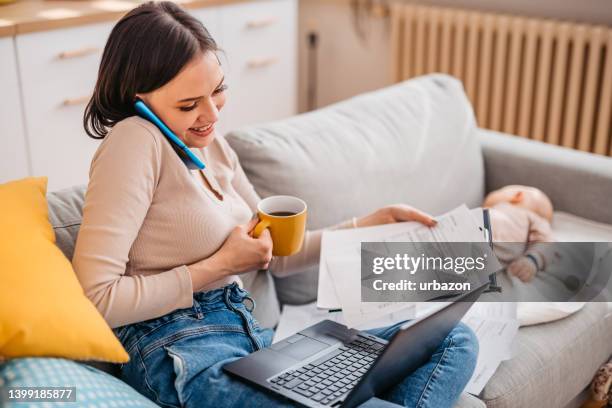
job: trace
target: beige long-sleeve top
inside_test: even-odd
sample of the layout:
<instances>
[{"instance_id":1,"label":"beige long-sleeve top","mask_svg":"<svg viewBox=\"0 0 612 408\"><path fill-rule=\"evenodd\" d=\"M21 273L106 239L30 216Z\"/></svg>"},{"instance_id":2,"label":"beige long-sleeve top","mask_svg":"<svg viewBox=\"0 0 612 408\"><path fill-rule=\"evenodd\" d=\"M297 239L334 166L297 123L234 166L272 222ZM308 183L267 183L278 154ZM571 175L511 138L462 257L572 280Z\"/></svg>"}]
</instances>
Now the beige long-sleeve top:
<instances>
[{"instance_id":1,"label":"beige long-sleeve top","mask_svg":"<svg viewBox=\"0 0 612 408\"><path fill-rule=\"evenodd\" d=\"M73 259L73 266L87 297L94 303L112 328L161 316L180 308L191 307L193 289L187 265L209 257L219 249L233 228L250 220L260 199L240 166L237 155L220 135L205 149L191 149L201 157L207 168L201 171L188 169L159 130L146 120L134 116L119 122L104 139L95 154L90 169L90 177L83 209L83 217ZM302 249L294 256L273 259L269 269L276 275L287 275L318 263L322 230L307 231ZM209 290L241 279L237 276L214 282L204 289ZM209 183L213 191L205 185L205 179ZM348 222L335 227L347 227Z\"/></svg>"}]
</instances>

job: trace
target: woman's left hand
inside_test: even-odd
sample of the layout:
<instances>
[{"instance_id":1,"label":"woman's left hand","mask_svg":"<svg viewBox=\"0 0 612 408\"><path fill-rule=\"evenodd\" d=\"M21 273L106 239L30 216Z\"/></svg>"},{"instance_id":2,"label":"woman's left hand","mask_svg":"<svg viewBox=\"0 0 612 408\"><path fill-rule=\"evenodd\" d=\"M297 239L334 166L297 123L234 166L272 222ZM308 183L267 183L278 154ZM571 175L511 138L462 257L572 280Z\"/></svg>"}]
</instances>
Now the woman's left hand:
<instances>
[{"instance_id":1,"label":"woman's left hand","mask_svg":"<svg viewBox=\"0 0 612 408\"><path fill-rule=\"evenodd\" d=\"M403 204L397 204L383 207L371 214L357 219L356 224L357 227L362 227L379 225L399 222L412 221L416 221L428 226L431 227L435 226L437 222L432 216L410 206Z\"/></svg>"}]
</instances>

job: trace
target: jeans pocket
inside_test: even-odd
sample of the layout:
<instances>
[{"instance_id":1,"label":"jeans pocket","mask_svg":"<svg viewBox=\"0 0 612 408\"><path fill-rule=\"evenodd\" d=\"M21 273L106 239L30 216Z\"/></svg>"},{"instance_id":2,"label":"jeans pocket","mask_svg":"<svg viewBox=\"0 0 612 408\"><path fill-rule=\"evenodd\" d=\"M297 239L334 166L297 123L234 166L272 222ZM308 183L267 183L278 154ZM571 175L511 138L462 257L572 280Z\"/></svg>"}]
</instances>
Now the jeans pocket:
<instances>
[{"instance_id":1,"label":"jeans pocket","mask_svg":"<svg viewBox=\"0 0 612 408\"><path fill-rule=\"evenodd\" d=\"M188 378L187 363L186 359L182 356L178 350L177 350L170 345L168 346L164 346L164 349L172 361L175 377L174 383L174 387L176 392L176 396L181 406L185 406L185 384Z\"/></svg>"},{"instance_id":2,"label":"jeans pocket","mask_svg":"<svg viewBox=\"0 0 612 408\"><path fill-rule=\"evenodd\" d=\"M139 346L131 347L129 352L130 360L121 366L121 379L133 388L159 406L166 408L180 408L180 403L172 386L173 373L171 361L158 356L152 355L145 360L142 356Z\"/></svg>"},{"instance_id":3,"label":"jeans pocket","mask_svg":"<svg viewBox=\"0 0 612 408\"><path fill-rule=\"evenodd\" d=\"M126 326L122 326L111 329L119 341L123 344L126 336L125 336L128 330L129 326L125 325Z\"/></svg>"}]
</instances>

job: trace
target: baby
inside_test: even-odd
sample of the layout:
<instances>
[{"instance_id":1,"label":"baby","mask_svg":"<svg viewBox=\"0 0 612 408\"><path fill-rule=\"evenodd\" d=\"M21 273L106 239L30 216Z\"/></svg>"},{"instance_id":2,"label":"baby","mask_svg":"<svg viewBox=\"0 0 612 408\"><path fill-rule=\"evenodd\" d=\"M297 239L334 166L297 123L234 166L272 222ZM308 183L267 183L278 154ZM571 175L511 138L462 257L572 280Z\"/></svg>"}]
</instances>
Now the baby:
<instances>
[{"instance_id":1,"label":"baby","mask_svg":"<svg viewBox=\"0 0 612 408\"><path fill-rule=\"evenodd\" d=\"M492 192L486 196L483 207L490 209L490 217L496 254L501 261L508 264L507 272L525 282L531 281L538 271L544 270L550 261L549 248L545 245L537 245L543 242L554 242L550 223L553 215L553 207L549 198L540 190L533 187L518 185L511 185ZM524 245L506 243L523 243Z\"/></svg>"}]
</instances>

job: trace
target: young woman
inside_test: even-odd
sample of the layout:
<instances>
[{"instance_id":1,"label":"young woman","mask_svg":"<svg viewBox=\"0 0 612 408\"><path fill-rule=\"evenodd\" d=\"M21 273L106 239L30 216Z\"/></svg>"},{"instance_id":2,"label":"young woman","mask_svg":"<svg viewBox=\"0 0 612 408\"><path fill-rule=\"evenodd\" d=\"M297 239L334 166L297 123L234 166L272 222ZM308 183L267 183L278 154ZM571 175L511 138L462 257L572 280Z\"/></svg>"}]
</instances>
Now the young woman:
<instances>
[{"instance_id":1,"label":"young woman","mask_svg":"<svg viewBox=\"0 0 612 408\"><path fill-rule=\"evenodd\" d=\"M289 257L271 259L272 241L266 231L257 240L249 235L256 222L252 220L259 198L241 167L236 154L214 128L226 99L224 75L216 55L218 47L202 24L173 2L145 3L125 15L112 30L104 51L95 89L85 113L84 124L89 136L104 139L93 159L73 265L87 296L99 309L130 355L130 361L122 366L123 380L163 407L284 406L291 403L225 375L222 365L271 344L272 330L261 328L251 314L253 303L241 285L241 274L267 268L277 275L285 275L315 264L319 257L321 231L308 231L301 252ZM402 406L451 407L474 371L478 343L469 328L459 325L452 331L427 363L388 393L385 398ZM154 124L135 116L134 102L138 98L145 102L206 165L204 170L189 170ZM433 226L436 222L429 216L406 205L392 205L334 227L345 228L414 220ZM397 326L371 331L387 339L397 330Z\"/></svg>"}]
</instances>

